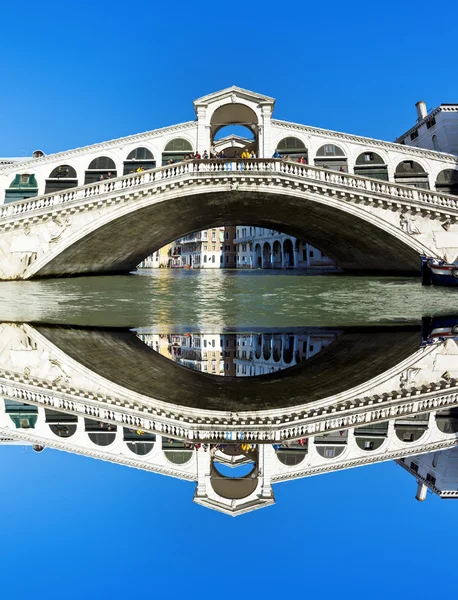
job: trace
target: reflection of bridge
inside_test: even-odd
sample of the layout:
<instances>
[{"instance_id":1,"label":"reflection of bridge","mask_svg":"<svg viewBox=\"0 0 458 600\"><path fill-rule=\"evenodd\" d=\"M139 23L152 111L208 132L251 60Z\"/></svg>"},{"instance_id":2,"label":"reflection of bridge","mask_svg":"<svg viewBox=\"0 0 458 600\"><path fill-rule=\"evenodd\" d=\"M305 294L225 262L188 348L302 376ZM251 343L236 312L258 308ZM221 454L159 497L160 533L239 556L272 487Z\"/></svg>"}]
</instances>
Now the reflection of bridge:
<instances>
[{"instance_id":1,"label":"reflection of bridge","mask_svg":"<svg viewBox=\"0 0 458 600\"><path fill-rule=\"evenodd\" d=\"M302 126L272 119L274 100L234 87L195 101L197 121L0 168L6 200L17 200L0 209L1 278L8 279L80 273L126 272L161 245L188 233L215 225L249 223L281 230L306 239L345 269L391 271L419 271L419 257L422 253L452 261L458 256L458 199L449 193L456 193L457 158L435 152ZM255 133L251 145L261 158L253 161L183 161L187 153L210 148L219 129L239 122ZM298 156L315 165L269 160L275 150L292 161ZM176 164L155 169L160 157L164 164L173 159ZM130 173L136 168L153 170Z\"/></svg>"},{"instance_id":2,"label":"reflection of bridge","mask_svg":"<svg viewBox=\"0 0 458 600\"><path fill-rule=\"evenodd\" d=\"M10 325L1 326L0 389L5 401L0 420L0 438L33 443L37 449L47 446L197 481L195 501L235 515L273 502L272 483L285 480L451 448L457 443L458 372L457 345L451 340L418 349L418 332L398 329L366 334L346 332L318 355L292 369L252 379L215 378L183 368L157 354L129 332L107 332ZM249 480L244 476L228 483L214 462L236 467L248 461L255 465ZM192 449L197 444L210 444L208 452ZM330 382L331 369L325 370L330 361L337 373ZM267 403L271 397L280 397L280 404ZM343 372L347 377L345 386L341 383ZM250 450L240 444L255 444Z\"/></svg>"}]
</instances>

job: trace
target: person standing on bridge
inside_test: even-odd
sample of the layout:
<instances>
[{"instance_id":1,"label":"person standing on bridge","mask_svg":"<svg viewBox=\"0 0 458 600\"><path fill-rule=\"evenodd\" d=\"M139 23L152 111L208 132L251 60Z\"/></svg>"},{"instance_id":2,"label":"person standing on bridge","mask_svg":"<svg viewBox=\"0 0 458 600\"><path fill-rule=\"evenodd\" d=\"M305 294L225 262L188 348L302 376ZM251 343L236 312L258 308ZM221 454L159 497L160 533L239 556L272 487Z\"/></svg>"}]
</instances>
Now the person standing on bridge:
<instances>
[{"instance_id":1,"label":"person standing on bridge","mask_svg":"<svg viewBox=\"0 0 458 600\"><path fill-rule=\"evenodd\" d=\"M282 157L280 153L279 154L278 150L275 150L274 154L273 154L272 158L277 159L281 159Z\"/></svg>"}]
</instances>

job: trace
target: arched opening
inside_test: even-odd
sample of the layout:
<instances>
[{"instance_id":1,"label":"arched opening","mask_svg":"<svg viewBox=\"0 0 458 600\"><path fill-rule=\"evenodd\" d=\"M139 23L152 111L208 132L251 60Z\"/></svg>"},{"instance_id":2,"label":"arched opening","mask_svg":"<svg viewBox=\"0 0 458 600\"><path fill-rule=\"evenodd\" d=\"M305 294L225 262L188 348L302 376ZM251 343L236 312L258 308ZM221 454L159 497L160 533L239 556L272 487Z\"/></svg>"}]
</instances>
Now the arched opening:
<instances>
[{"instance_id":1,"label":"arched opening","mask_svg":"<svg viewBox=\"0 0 458 600\"><path fill-rule=\"evenodd\" d=\"M220 496L224 498L233 500L246 498L254 492L258 485L258 468L257 463L250 463L251 468L247 474L239 477L229 477L222 474L218 469L212 460L210 479L211 485L214 491Z\"/></svg>"},{"instance_id":2,"label":"arched opening","mask_svg":"<svg viewBox=\"0 0 458 600\"><path fill-rule=\"evenodd\" d=\"M262 253L260 244L256 244L255 249L255 266L258 268L262 268Z\"/></svg>"},{"instance_id":3,"label":"arched opening","mask_svg":"<svg viewBox=\"0 0 458 600\"><path fill-rule=\"evenodd\" d=\"M115 162L109 157L102 156L95 159L89 164L88 168L85 172L85 184L89 184L104 180L113 178L117 176L117 172Z\"/></svg>"},{"instance_id":4,"label":"arched opening","mask_svg":"<svg viewBox=\"0 0 458 600\"><path fill-rule=\"evenodd\" d=\"M420 164L414 161L407 160L398 164L395 171L395 181L400 184L407 185L419 188L429 189L428 175Z\"/></svg>"},{"instance_id":5,"label":"arched opening","mask_svg":"<svg viewBox=\"0 0 458 600\"><path fill-rule=\"evenodd\" d=\"M294 251L293 243L292 243L291 239L288 238L284 241L283 246L284 265L285 267L289 267L291 268L295 266Z\"/></svg>"},{"instance_id":6,"label":"arched opening","mask_svg":"<svg viewBox=\"0 0 458 600\"><path fill-rule=\"evenodd\" d=\"M384 422L382 423L376 423L366 426L357 428L354 433L357 445L360 448L367 451L371 451L379 449L383 445L388 433L388 422Z\"/></svg>"},{"instance_id":7,"label":"arched opening","mask_svg":"<svg viewBox=\"0 0 458 600\"><path fill-rule=\"evenodd\" d=\"M398 439L407 443L411 443L419 440L424 434L428 428L428 414L421 414L401 419L397 419L395 422L395 429Z\"/></svg>"},{"instance_id":8,"label":"arched opening","mask_svg":"<svg viewBox=\"0 0 458 600\"><path fill-rule=\"evenodd\" d=\"M453 434L458 433L458 408L452 408L439 411L436 414L436 423L438 428L442 433Z\"/></svg>"},{"instance_id":9,"label":"arched opening","mask_svg":"<svg viewBox=\"0 0 458 600\"><path fill-rule=\"evenodd\" d=\"M458 195L458 170L446 169L440 172L436 180L436 190L439 192L451 194Z\"/></svg>"},{"instance_id":10,"label":"arched opening","mask_svg":"<svg viewBox=\"0 0 458 600\"><path fill-rule=\"evenodd\" d=\"M263 357L265 361L269 361L271 357L272 349L272 335L270 334L263 334L262 337L262 347Z\"/></svg>"},{"instance_id":11,"label":"arched opening","mask_svg":"<svg viewBox=\"0 0 458 600\"><path fill-rule=\"evenodd\" d=\"M34 405L31 405L6 398L4 398L5 407L5 411L10 417L17 429L34 429L38 419L38 407Z\"/></svg>"},{"instance_id":12,"label":"arched opening","mask_svg":"<svg viewBox=\"0 0 458 600\"><path fill-rule=\"evenodd\" d=\"M180 465L188 463L191 459L193 455L193 450L190 450L187 444L181 440L173 439L162 438L162 447L164 454L168 461L174 464L180 464Z\"/></svg>"},{"instance_id":13,"label":"arched opening","mask_svg":"<svg viewBox=\"0 0 458 600\"><path fill-rule=\"evenodd\" d=\"M262 352L263 336L258 334L254 336L254 338L255 358L259 360L261 358Z\"/></svg>"},{"instance_id":14,"label":"arched opening","mask_svg":"<svg viewBox=\"0 0 458 600\"><path fill-rule=\"evenodd\" d=\"M354 169L355 174L370 178L388 181L388 168L381 156L371 151L366 151L358 156Z\"/></svg>"},{"instance_id":15,"label":"arched opening","mask_svg":"<svg viewBox=\"0 0 458 600\"><path fill-rule=\"evenodd\" d=\"M297 160L303 158L308 164L308 151L304 143L299 139L295 137L288 137L282 139L278 144L276 150L276 154L280 156L277 157L287 157L292 160Z\"/></svg>"},{"instance_id":16,"label":"arched opening","mask_svg":"<svg viewBox=\"0 0 458 600\"><path fill-rule=\"evenodd\" d=\"M296 466L302 462L307 454L308 450L308 442L307 438L302 440L289 442L280 446L274 445L275 452L279 461L286 466Z\"/></svg>"},{"instance_id":17,"label":"arched opening","mask_svg":"<svg viewBox=\"0 0 458 600\"><path fill-rule=\"evenodd\" d=\"M211 146L210 151L216 154L218 141L225 140L221 144L227 156L235 156L240 153L245 149L252 151L259 157L258 120L257 115L249 106L235 102L225 104L215 110L211 119L211 129L210 134ZM247 142L245 146L241 148L237 146L244 140ZM246 130L250 131L247 138ZM234 138L236 141L235 145L233 142ZM207 149L200 149L201 152Z\"/></svg>"},{"instance_id":18,"label":"arched opening","mask_svg":"<svg viewBox=\"0 0 458 600\"><path fill-rule=\"evenodd\" d=\"M273 263L272 267L277 269L282 268L282 248L280 243L277 239L273 245Z\"/></svg>"},{"instance_id":19,"label":"arched opening","mask_svg":"<svg viewBox=\"0 0 458 600\"><path fill-rule=\"evenodd\" d=\"M115 425L107 424L103 422L85 418L85 430L88 434L89 439L95 444L99 446L107 446L112 444L115 440L117 427Z\"/></svg>"},{"instance_id":20,"label":"arched opening","mask_svg":"<svg viewBox=\"0 0 458 600\"><path fill-rule=\"evenodd\" d=\"M283 343L282 336L280 335L273 335L272 340L272 353L274 362L275 362L279 363L282 358Z\"/></svg>"},{"instance_id":21,"label":"arched opening","mask_svg":"<svg viewBox=\"0 0 458 600\"><path fill-rule=\"evenodd\" d=\"M68 438L76 433L77 428L78 416L46 408L45 411L45 421L49 426L50 430L59 437Z\"/></svg>"},{"instance_id":22,"label":"arched opening","mask_svg":"<svg viewBox=\"0 0 458 600\"><path fill-rule=\"evenodd\" d=\"M262 268L266 269L267 268L272 268L271 253L271 247L269 243L265 242L263 246L262 261Z\"/></svg>"},{"instance_id":23,"label":"arched opening","mask_svg":"<svg viewBox=\"0 0 458 600\"><path fill-rule=\"evenodd\" d=\"M253 152L255 157L257 157L256 148L256 142L254 136L250 130L242 126L226 126L221 129L216 136L210 150L210 158L240 158L244 151Z\"/></svg>"},{"instance_id":24,"label":"arched opening","mask_svg":"<svg viewBox=\"0 0 458 600\"><path fill-rule=\"evenodd\" d=\"M221 476L225 478L232 479L241 479L248 476L252 474L256 467L256 463L252 460L239 464L233 464L220 462L215 459L213 463L214 468L217 473Z\"/></svg>"},{"instance_id":25,"label":"arched opening","mask_svg":"<svg viewBox=\"0 0 458 600\"><path fill-rule=\"evenodd\" d=\"M328 169L330 170L346 172L348 171L347 163L347 159L343 150L339 147L333 144L327 144L320 147L317 152L315 160L315 166Z\"/></svg>"},{"instance_id":26,"label":"arched opening","mask_svg":"<svg viewBox=\"0 0 458 600\"><path fill-rule=\"evenodd\" d=\"M68 165L60 165L53 170L45 182L45 194L59 192L73 187L77 187L78 183L76 170L72 167Z\"/></svg>"},{"instance_id":27,"label":"arched opening","mask_svg":"<svg viewBox=\"0 0 458 600\"><path fill-rule=\"evenodd\" d=\"M185 139L181 138L176 139L172 140L167 143L162 154L162 166L173 163L177 163L181 162L188 156L193 153L193 149L191 143Z\"/></svg>"},{"instance_id":28,"label":"arched opening","mask_svg":"<svg viewBox=\"0 0 458 600\"><path fill-rule=\"evenodd\" d=\"M286 364L290 364L292 362L294 355L294 347L295 337L293 336L288 336L287 340L285 343L283 354L283 359Z\"/></svg>"},{"instance_id":29,"label":"arched opening","mask_svg":"<svg viewBox=\"0 0 458 600\"><path fill-rule=\"evenodd\" d=\"M127 444L130 451L137 455L142 456L146 455L152 451L156 438L155 434L150 433L135 429L123 428L123 439Z\"/></svg>"},{"instance_id":30,"label":"arched opening","mask_svg":"<svg viewBox=\"0 0 458 600\"><path fill-rule=\"evenodd\" d=\"M319 455L327 459L332 459L338 457L344 452L347 443L348 433L346 429L341 431L315 436L314 440L316 449Z\"/></svg>"},{"instance_id":31,"label":"arched opening","mask_svg":"<svg viewBox=\"0 0 458 600\"><path fill-rule=\"evenodd\" d=\"M38 185L35 176L36 175L24 173L25 174L16 174L9 188L5 189L5 203L13 202L37 196L38 192Z\"/></svg>"},{"instance_id":32,"label":"arched opening","mask_svg":"<svg viewBox=\"0 0 458 600\"><path fill-rule=\"evenodd\" d=\"M123 164L123 174L125 175L131 173L143 171L152 169L156 167L156 162L152 153L149 149L143 147L139 147L130 152Z\"/></svg>"}]
</instances>

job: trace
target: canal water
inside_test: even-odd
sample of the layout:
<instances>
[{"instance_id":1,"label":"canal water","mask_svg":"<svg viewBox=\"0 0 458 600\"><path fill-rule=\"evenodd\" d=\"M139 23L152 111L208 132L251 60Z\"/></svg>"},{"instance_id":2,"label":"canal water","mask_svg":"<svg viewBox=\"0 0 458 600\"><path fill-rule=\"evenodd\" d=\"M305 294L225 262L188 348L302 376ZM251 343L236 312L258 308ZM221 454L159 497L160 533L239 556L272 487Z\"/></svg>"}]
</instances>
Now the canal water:
<instances>
[{"instance_id":1,"label":"canal water","mask_svg":"<svg viewBox=\"0 0 458 600\"><path fill-rule=\"evenodd\" d=\"M140 271L128 276L83 277L0 283L0 322L27 322L104 327L148 327L166 333L186 330L223 332L226 328L331 327L376 325L390 325L398 323L419 323L423 317L458 313L458 297L455 289L422 286L419 278L361 277L328 274L322 275L307 275L293 271L173 270L162 269Z\"/></svg>"}]
</instances>

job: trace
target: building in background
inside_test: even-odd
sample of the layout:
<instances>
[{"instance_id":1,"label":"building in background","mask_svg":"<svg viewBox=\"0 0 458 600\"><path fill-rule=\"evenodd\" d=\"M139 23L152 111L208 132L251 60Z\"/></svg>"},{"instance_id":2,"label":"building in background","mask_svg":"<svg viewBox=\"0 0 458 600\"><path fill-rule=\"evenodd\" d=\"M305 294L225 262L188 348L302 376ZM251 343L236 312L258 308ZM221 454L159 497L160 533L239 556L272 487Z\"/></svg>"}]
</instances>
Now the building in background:
<instances>
[{"instance_id":1,"label":"building in background","mask_svg":"<svg viewBox=\"0 0 458 600\"><path fill-rule=\"evenodd\" d=\"M333 261L305 241L275 230L247 225L236 226L236 236L234 240L237 250L237 268L285 269L290 268L321 269L332 270L336 268Z\"/></svg>"},{"instance_id":2,"label":"building in background","mask_svg":"<svg viewBox=\"0 0 458 600\"><path fill-rule=\"evenodd\" d=\"M173 262L172 251L172 244L168 244L152 254L139 264L137 268L170 268Z\"/></svg>"},{"instance_id":3,"label":"building in background","mask_svg":"<svg viewBox=\"0 0 458 600\"><path fill-rule=\"evenodd\" d=\"M236 228L229 225L229 227L217 227L193 233L179 239L172 243L170 252L171 254L171 266L175 268L183 267L188 268L216 269L221 268L236 268L236 251L234 243Z\"/></svg>"}]
</instances>

